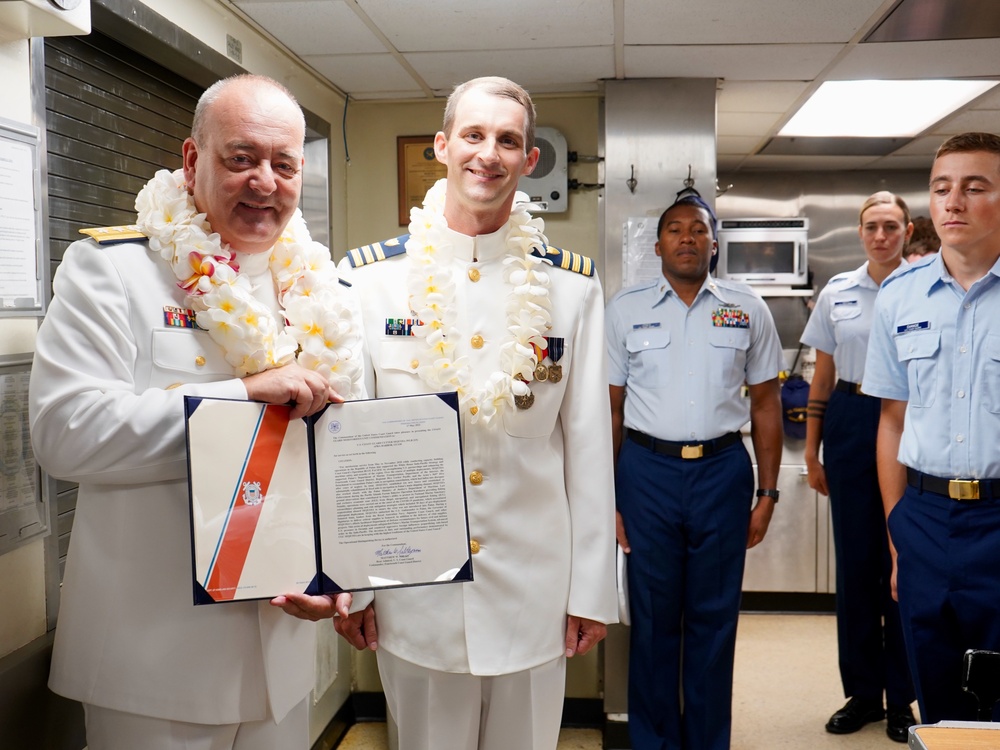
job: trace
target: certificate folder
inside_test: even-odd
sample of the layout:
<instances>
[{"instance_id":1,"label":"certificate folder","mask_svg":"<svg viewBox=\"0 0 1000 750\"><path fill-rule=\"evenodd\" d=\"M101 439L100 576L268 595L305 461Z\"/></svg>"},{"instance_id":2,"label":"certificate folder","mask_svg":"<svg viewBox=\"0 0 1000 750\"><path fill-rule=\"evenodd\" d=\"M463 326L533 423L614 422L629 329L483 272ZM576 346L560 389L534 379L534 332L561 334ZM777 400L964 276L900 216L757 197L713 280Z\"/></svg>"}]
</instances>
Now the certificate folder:
<instances>
[{"instance_id":1,"label":"certificate folder","mask_svg":"<svg viewBox=\"0 0 1000 750\"><path fill-rule=\"evenodd\" d=\"M309 418L290 420L290 406L185 396L194 594L195 604L272 598L287 593L332 594L342 592L473 580L460 438L457 394L447 393L334 403Z\"/></svg>"}]
</instances>

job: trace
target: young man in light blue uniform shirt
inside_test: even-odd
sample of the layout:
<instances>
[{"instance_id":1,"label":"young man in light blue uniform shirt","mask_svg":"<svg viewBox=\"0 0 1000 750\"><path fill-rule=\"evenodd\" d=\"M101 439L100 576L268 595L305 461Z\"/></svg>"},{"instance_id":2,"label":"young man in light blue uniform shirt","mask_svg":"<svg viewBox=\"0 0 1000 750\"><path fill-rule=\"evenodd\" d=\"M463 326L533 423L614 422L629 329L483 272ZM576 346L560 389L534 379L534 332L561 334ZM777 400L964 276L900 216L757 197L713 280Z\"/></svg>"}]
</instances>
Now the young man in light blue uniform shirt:
<instances>
[{"instance_id":1,"label":"young man in light blue uniform shirt","mask_svg":"<svg viewBox=\"0 0 1000 750\"><path fill-rule=\"evenodd\" d=\"M776 487L782 444L781 408L777 377L782 363L779 340L767 304L746 285L714 279L709 273L710 260L716 251L714 215L702 200L686 196L666 210L660 220L656 250L661 259L663 275L653 281L621 291L610 302L606 315L612 426L615 452L618 541L630 555L628 570L632 626L630 651L629 721L632 746L638 750L726 750L730 744L734 647L746 548L759 543L766 532L778 493ZM755 477L739 431L752 416L751 434L758 463L759 498L752 510ZM749 400L740 394L744 383L749 384Z\"/></svg>"},{"instance_id":2,"label":"young man in light blue uniform shirt","mask_svg":"<svg viewBox=\"0 0 1000 750\"><path fill-rule=\"evenodd\" d=\"M1000 650L1000 335L996 324L1000 314L1000 136L970 132L948 140L938 150L930 177L930 212L942 244L941 253L931 261L909 267L886 281L878 297L865 371L864 392L883 398L878 441L879 478L894 554L894 575L908 656L923 722L975 718L975 701L961 689L962 658L966 648Z\"/></svg>"}]
</instances>

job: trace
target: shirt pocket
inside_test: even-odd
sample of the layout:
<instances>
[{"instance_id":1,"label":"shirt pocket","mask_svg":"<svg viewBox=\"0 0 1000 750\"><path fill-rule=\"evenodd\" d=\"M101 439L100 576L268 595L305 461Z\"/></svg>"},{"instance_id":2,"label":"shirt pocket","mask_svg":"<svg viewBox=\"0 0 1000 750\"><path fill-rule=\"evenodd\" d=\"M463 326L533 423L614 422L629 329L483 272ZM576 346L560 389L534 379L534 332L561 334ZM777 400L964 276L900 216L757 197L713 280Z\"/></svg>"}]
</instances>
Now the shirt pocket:
<instances>
[{"instance_id":1,"label":"shirt pocket","mask_svg":"<svg viewBox=\"0 0 1000 750\"><path fill-rule=\"evenodd\" d=\"M708 335L709 349L709 382L729 388L741 386L745 380L747 354L750 344L750 328L713 327Z\"/></svg>"},{"instance_id":2,"label":"shirt pocket","mask_svg":"<svg viewBox=\"0 0 1000 750\"><path fill-rule=\"evenodd\" d=\"M390 337L390 340L381 342L379 353L372 358L376 363L376 388L379 396L390 396L426 392L431 392L418 373L420 357L426 347L422 338L412 337Z\"/></svg>"},{"instance_id":3,"label":"shirt pocket","mask_svg":"<svg viewBox=\"0 0 1000 750\"><path fill-rule=\"evenodd\" d=\"M940 332L930 331L919 333L911 333L898 336L895 341L898 361L905 365L907 373L908 389L908 405L917 408L925 408L933 405L935 397L937 355L940 349Z\"/></svg>"},{"instance_id":4,"label":"shirt pocket","mask_svg":"<svg viewBox=\"0 0 1000 750\"><path fill-rule=\"evenodd\" d=\"M207 332L179 328L175 330L159 329L153 331L151 346L152 371L150 375L150 386L164 388L194 382L211 382L235 377L234 368L226 360L222 349L212 340Z\"/></svg>"},{"instance_id":5,"label":"shirt pocket","mask_svg":"<svg viewBox=\"0 0 1000 750\"><path fill-rule=\"evenodd\" d=\"M984 344L985 353L982 377L978 379L977 384L983 389L985 406L989 412L1000 415L1000 335L994 334L987 334Z\"/></svg>"},{"instance_id":6,"label":"shirt pocket","mask_svg":"<svg viewBox=\"0 0 1000 750\"><path fill-rule=\"evenodd\" d=\"M543 381L534 380L528 384L534 397L533 405L527 409L520 409L515 406L505 409L502 416L504 428L509 436L521 438L548 438L555 429L571 372L573 356L572 344L566 339L563 351L558 362L561 368L561 376L557 382L547 379Z\"/></svg>"},{"instance_id":7,"label":"shirt pocket","mask_svg":"<svg viewBox=\"0 0 1000 750\"><path fill-rule=\"evenodd\" d=\"M668 365L671 354L670 344L671 338L668 330L657 328L634 329L627 333L625 343L629 358L628 379L638 387L651 389L665 387L667 383Z\"/></svg>"}]
</instances>

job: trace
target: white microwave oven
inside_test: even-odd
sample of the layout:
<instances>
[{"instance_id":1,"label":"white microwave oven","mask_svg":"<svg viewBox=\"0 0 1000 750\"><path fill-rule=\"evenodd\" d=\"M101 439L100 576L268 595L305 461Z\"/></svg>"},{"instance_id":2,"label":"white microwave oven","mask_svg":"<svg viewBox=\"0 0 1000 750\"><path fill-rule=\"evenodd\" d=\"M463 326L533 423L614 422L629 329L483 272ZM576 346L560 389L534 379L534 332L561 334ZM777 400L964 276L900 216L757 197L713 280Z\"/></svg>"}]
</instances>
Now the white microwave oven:
<instances>
[{"instance_id":1,"label":"white microwave oven","mask_svg":"<svg viewBox=\"0 0 1000 750\"><path fill-rule=\"evenodd\" d=\"M780 218L767 218L724 219L719 221L718 240L718 260L716 275L720 278L736 280L753 285L801 286L808 284L808 217Z\"/></svg>"}]
</instances>

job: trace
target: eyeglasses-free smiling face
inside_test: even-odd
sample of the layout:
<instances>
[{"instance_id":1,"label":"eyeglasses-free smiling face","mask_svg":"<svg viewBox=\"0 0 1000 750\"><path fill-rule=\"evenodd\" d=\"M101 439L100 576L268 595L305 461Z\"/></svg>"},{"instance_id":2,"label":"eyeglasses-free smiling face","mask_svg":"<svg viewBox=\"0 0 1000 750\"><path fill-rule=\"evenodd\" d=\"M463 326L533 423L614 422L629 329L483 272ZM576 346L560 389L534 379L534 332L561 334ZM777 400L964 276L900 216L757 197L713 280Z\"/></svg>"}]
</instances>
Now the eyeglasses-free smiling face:
<instances>
[{"instance_id":1,"label":"eyeglasses-free smiling face","mask_svg":"<svg viewBox=\"0 0 1000 750\"><path fill-rule=\"evenodd\" d=\"M265 252L273 246L297 208L301 191L304 135L301 113L296 105L277 89L258 85L236 85L224 90L207 112L201 143L189 138L183 146L185 180L193 192L197 209L206 213L211 226L232 249L248 253Z\"/></svg>"},{"instance_id":2,"label":"eyeglasses-free smiling face","mask_svg":"<svg viewBox=\"0 0 1000 750\"><path fill-rule=\"evenodd\" d=\"M468 235L485 234L499 229L508 218L519 177L532 173L537 163L539 152L537 148L525 151L527 114L522 105L510 99L490 94L477 87L464 93L458 102L450 134L438 133L435 138L435 152L438 160L447 165L448 187L445 208L445 216L451 228Z\"/></svg>"},{"instance_id":3,"label":"eyeglasses-free smiling face","mask_svg":"<svg viewBox=\"0 0 1000 750\"><path fill-rule=\"evenodd\" d=\"M932 168L930 187L930 213L943 248L950 248L964 255L985 248L990 251L1000 250L1000 155L985 151L950 152L936 159Z\"/></svg>"}]
</instances>

